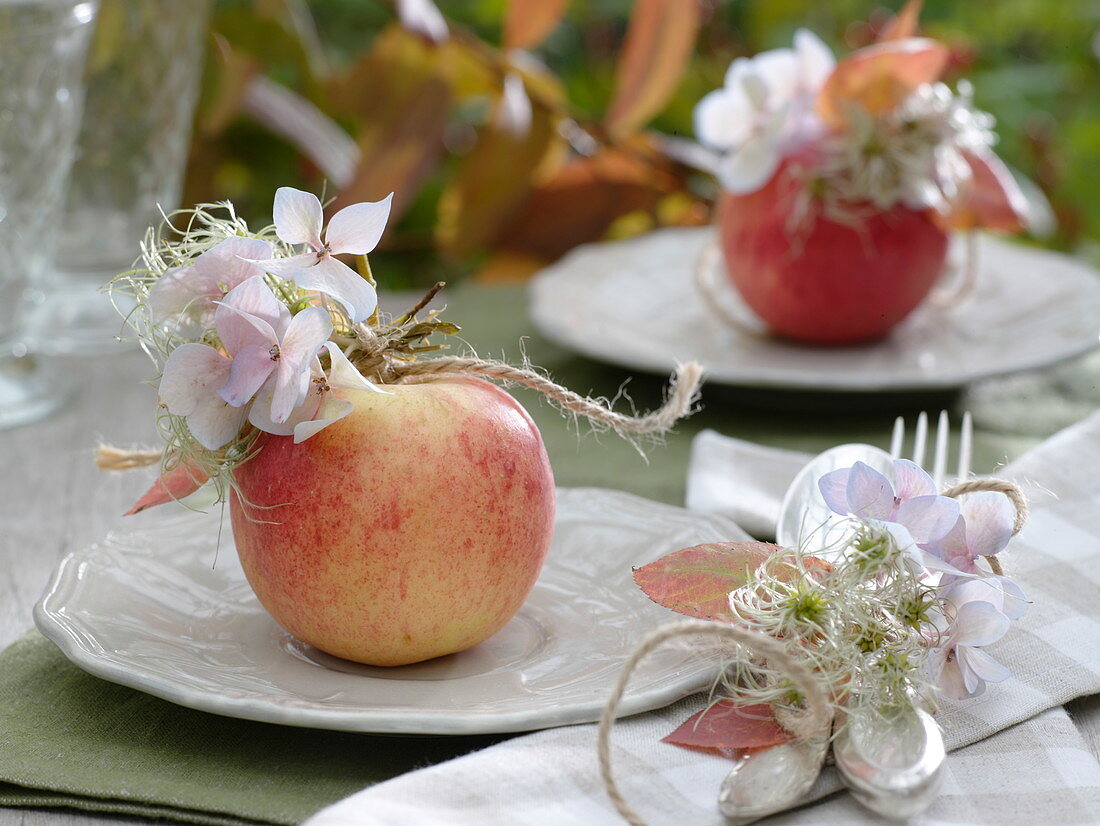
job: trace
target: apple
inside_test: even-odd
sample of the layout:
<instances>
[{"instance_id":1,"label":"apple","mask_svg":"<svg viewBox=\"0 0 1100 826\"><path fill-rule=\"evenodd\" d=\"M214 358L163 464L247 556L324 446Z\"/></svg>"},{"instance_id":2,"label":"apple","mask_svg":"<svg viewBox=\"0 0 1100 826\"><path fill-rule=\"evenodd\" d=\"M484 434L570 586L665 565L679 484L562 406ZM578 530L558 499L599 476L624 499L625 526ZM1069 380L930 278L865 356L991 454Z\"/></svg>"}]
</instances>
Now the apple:
<instances>
[{"instance_id":1,"label":"apple","mask_svg":"<svg viewBox=\"0 0 1100 826\"><path fill-rule=\"evenodd\" d=\"M723 194L718 207L718 231L729 277L745 302L777 335L802 342L827 345L855 344L883 337L922 302L942 274L949 238L928 212L897 206L885 211L876 211L868 204L853 205L857 225L836 222L817 212L807 217L808 227L792 229L790 216L798 185L783 166L761 190L745 195Z\"/></svg>"},{"instance_id":2,"label":"apple","mask_svg":"<svg viewBox=\"0 0 1100 826\"><path fill-rule=\"evenodd\" d=\"M540 434L527 412L507 392L477 378L457 377L387 387L393 396L357 391L333 391L355 404L352 413L299 445L289 437L261 434L255 455L235 471L237 489L230 500L233 534L246 577L265 609L293 636L332 655L372 665L403 665L464 650L493 635L517 612L538 577L552 538L555 504L554 479Z\"/></svg>"}]
</instances>

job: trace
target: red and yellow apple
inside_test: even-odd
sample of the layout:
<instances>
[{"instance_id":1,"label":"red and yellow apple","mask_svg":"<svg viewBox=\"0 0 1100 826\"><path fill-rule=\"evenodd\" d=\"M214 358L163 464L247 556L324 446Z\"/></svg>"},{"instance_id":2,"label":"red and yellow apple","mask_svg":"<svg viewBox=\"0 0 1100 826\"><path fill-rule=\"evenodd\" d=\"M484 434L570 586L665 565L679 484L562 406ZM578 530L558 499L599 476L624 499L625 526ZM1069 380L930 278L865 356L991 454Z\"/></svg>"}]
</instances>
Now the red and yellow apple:
<instances>
[{"instance_id":1,"label":"red and yellow apple","mask_svg":"<svg viewBox=\"0 0 1100 826\"><path fill-rule=\"evenodd\" d=\"M297 446L290 437L261 435L256 454L234 472L238 488L230 501L234 538L247 579L264 607L291 635L332 655L374 665L403 665L463 650L495 634L518 611L538 576L551 541L556 488L540 433L526 411L505 391L475 378L449 378L387 387L392 396L356 391L334 391L355 404L351 414Z\"/></svg>"},{"instance_id":2,"label":"red and yellow apple","mask_svg":"<svg viewBox=\"0 0 1100 826\"><path fill-rule=\"evenodd\" d=\"M781 167L766 186L748 195L724 194L718 208L718 231L729 277L747 305L779 336L802 342L829 345L855 344L883 337L923 301L942 273L948 245L948 235L926 210L918 211L901 206L877 212L868 204L852 205L857 219L852 225L831 220L817 211L806 218L807 225L801 228L790 218L799 183Z\"/></svg>"}]
</instances>

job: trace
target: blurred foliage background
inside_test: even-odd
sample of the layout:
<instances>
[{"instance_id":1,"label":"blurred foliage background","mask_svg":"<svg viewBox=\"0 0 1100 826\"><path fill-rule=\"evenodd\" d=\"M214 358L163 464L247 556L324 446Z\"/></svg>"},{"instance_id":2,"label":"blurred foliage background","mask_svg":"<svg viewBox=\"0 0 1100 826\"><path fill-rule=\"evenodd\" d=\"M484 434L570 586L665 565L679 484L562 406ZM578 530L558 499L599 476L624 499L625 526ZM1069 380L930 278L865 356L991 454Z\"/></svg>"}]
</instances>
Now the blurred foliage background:
<instances>
[{"instance_id":1,"label":"blurred foliage background","mask_svg":"<svg viewBox=\"0 0 1100 826\"><path fill-rule=\"evenodd\" d=\"M285 184L326 193L334 207L396 191L394 219L372 263L382 286L395 289L472 276L486 280L522 278L582 242L641 233L657 226L707 222L714 184L682 162L696 100L719 84L731 59L789 43L796 27L811 27L840 54L867 44L902 4L895 0L438 0L450 34L441 41L422 0L396 4L373 0L215 0L207 60L183 203L231 199L253 223L268 220L274 188ZM975 87L977 104L997 117L1001 157L1040 188L1054 209L1051 230L1032 242L1100 257L1100 2L1093 0L925 0L921 31L952 46L951 82L965 76Z\"/></svg>"}]
</instances>

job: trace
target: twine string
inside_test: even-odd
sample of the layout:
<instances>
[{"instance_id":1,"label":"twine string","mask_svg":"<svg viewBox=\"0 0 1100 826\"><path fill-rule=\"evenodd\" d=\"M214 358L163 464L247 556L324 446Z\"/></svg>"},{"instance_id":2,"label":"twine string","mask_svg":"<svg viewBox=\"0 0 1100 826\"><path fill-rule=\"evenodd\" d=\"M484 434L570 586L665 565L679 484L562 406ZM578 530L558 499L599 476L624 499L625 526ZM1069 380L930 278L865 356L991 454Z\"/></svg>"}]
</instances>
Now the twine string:
<instances>
[{"instance_id":1,"label":"twine string","mask_svg":"<svg viewBox=\"0 0 1100 826\"><path fill-rule=\"evenodd\" d=\"M805 716L800 715L800 729L816 733L824 729L832 718L825 692L811 670L774 638L737 626L714 622L686 621L661 627L644 640L623 666L616 684L599 720L597 739L597 751L600 777L607 793L618 813L632 826L647 826L646 822L627 802L614 779L612 765L611 733L621 701L630 677L639 663L654 650L675 639L693 636L737 643L756 655L765 656L772 666L785 672L803 695L806 708Z\"/></svg>"},{"instance_id":2,"label":"twine string","mask_svg":"<svg viewBox=\"0 0 1100 826\"><path fill-rule=\"evenodd\" d=\"M606 401L583 396L557 383L530 367L517 367L505 363L473 357L445 357L408 361L387 358L383 352L370 354L379 368L377 377L385 383L396 383L411 380L429 380L465 375L518 384L540 393L569 412L584 417L596 425L608 428L621 435L633 436L665 433L680 419L689 414L698 400L704 369L696 362L689 362L678 367L670 380L670 388L665 401L658 409L641 416L627 415L614 411ZM138 448L129 450L108 445L100 445L97 454L97 465L104 470L124 470L156 464L162 460L163 451Z\"/></svg>"},{"instance_id":3,"label":"twine string","mask_svg":"<svg viewBox=\"0 0 1100 826\"><path fill-rule=\"evenodd\" d=\"M702 378L702 367L696 362L687 363L677 369L670 382L671 388L665 403L658 409L644 416L629 416L614 411L604 402L583 396L560 385L533 369L525 367L517 367L504 363L468 357L442 357L431 359L400 363L389 368L398 379L456 375L474 375L505 382L514 382L540 393L567 410L619 432L637 435L667 432L675 422L689 413L698 396L698 391Z\"/></svg>"}]
</instances>

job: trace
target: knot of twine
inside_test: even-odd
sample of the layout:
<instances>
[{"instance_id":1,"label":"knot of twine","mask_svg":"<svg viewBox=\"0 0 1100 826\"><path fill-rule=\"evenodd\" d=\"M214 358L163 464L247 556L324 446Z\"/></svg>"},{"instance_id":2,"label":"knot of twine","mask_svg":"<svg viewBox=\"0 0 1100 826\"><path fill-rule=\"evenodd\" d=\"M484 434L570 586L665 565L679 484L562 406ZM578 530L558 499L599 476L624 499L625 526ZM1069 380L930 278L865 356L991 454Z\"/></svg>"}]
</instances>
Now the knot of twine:
<instances>
[{"instance_id":1,"label":"knot of twine","mask_svg":"<svg viewBox=\"0 0 1100 826\"><path fill-rule=\"evenodd\" d=\"M622 698L630 677L640 661L657 648L673 640L690 636L702 636L735 642L748 651L744 656L752 660L764 660L773 668L786 674L803 694L806 708L801 712L783 708L775 709L776 721L797 739L805 740L823 731L832 719L832 712L824 690L810 668L777 640L769 636L733 625L692 621L663 626L651 634L633 653L624 665L599 721L597 739L597 751L600 776L607 794L617 811L630 826L647 826L646 821L626 802L613 776L610 736ZM1001 479L987 478L963 481L944 490L942 495L953 498L980 491L998 492L1006 496L1014 506L1015 516L1012 534L1017 535L1026 523L1030 508L1021 488L1013 482ZM993 574L1002 575L1003 571L995 555L988 558Z\"/></svg>"},{"instance_id":2,"label":"knot of twine","mask_svg":"<svg viewBox=\"0 0 1100 826\"><path fill-rule=\"evenodd\" d=\"M738 626L715 622L688 621L663 626L646 638L625 663L599 721L597 739L597 750L600 776L606 791L617 811L632 826L646 826L646 821L626 802L612 774L612 753L610 737L620 703L631 675L642 659L661 646L673 640L685 637L704 637L737 644L753 654L766 657L770 664L786 673L803 696L806 708L805 713L797 714L799 730L810 736L826 729L833 716L824 690L811 670L776 639Z\"/></svg>"}]
</instances>

